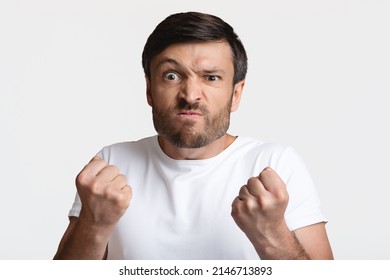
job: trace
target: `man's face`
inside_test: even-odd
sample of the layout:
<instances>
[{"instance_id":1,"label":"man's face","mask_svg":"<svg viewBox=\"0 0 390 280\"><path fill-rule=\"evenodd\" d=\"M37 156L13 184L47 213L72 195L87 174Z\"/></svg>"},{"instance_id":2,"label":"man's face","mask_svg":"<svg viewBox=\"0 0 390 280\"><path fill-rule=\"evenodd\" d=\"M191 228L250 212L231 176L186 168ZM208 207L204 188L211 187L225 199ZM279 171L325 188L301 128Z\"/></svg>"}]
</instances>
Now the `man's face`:
<instances>
[{"instance_id":1,"label":"man's face","mask_svg":"<svg viewBox=\"0 0 390 280\"><path fill-rule=\"evenodd\" d=\"M151 60L151 78L147 82L147 96L148 102L152 108L154 126L159 135L177 147L182 148L200 148L225 135L230 123L230 112L237 110L244 82L240 82L233 86L234 68L230 46L225 42L203 42L199 43L187 43L173 44Z\"/></svg>"}]
</instances>

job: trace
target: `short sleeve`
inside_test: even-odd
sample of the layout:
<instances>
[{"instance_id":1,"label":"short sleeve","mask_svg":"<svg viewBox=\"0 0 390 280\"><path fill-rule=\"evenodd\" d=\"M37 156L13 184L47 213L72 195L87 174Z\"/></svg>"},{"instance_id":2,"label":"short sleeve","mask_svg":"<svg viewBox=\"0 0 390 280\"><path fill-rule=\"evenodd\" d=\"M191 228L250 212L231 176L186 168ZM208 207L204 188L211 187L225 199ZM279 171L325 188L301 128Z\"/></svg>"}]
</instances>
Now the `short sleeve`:
<instances>
[{"instance_id":1,"label":"short sleeve","mask_svg":"<svg viewBox=\"0 0 390 280\"><path fill-rule=\"evenodd\" d=\"M280 157L275 164L275 169L285 183L289 194L289 203L285 213L286 222L290 230L294 230L303 227L317 223L324 222L328 222L322 211L319 197L312 179L305 164L302 159L294 149L290 147L284 149Z\"/></svg>"},{"instance_id":2,"label":"short sleeve","mask_svg":"<svg viewBox=\"0 0 390 280\"><path fill-rule=\"evenodd\" d=\"M80 198L78 194L79 193L76 193L74 201L71 209L70 210L68 214L68 217L79 217L80 212L81 210L81 206L82 206Z\"/></svg>"}]
</instances>

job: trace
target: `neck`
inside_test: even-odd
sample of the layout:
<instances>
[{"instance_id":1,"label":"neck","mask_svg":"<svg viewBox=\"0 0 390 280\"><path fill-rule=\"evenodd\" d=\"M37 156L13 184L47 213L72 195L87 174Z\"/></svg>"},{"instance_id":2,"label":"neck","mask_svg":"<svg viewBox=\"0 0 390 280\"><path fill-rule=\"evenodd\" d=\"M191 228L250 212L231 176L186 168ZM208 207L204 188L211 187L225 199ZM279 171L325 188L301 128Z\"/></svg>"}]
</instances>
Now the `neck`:
<instances>
[{"instance_id":1,"label":"neck","mask_svg":"<svg viewBox=\"0 0 390 280\"><path fill-rule=\"evenodd\" d=\"M165 154L174 159L179 160L198 160L212 158L220 153L233 143L236 137L228 134L225 135L218 139L212 142L205 146L198 148L179 148L174 145L164 138L158 135L158 141L161 148Z\"/></svg>"}]
</instances>

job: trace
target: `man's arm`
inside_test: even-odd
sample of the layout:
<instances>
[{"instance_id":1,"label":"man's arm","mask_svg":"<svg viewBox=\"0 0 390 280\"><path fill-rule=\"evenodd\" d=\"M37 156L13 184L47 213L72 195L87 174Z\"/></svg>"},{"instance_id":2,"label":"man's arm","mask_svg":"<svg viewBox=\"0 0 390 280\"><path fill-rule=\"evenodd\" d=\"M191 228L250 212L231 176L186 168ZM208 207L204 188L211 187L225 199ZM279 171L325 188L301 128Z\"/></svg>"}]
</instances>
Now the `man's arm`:
<instances>
[{"instance_id":1,"label":"man's arm","mask_svg":"<svg viewBox=\"0 0 390 280\"><path fill-rule=\"evenodd\" d=\"M332 251L326 231L324 222L319 223L297 229L294 232L298 240L308 254L312 259L325 260L333 260L333 255Z\"/></svg>"},{"instance_id":2,"label":"man's arm","mask_svg":"<svg viewBox=\"0 0 390 280\"><path fill-rule=\"evenodd\" d=\"M56 255L54 257L55 260L66 259L74 259L81 260L79 259L93 260L106 259L107 253L107 247L108 239L102 238L98 236L102 233L93 233L89 228L83 229L78 223L80 218L76 217L69 217L69 224L62 238L57 251Z\"/></svg>"},{"instance_id":3,"label":"man's arm","mask_svg":"<svg viewBox=\"0 0 390 280\"><path fill-rule=\"evenodd\" d=\"M132 196L131 188L127 184L127 179L124 175L120 174L118 168L108 164L99 157L94 157L84 168L79 174L76 179L77 190L81 200L82 206L79 217L71 217L68 227L61 241L54 259L104 259L106 256L107 245L110 236L117 223L128 207Z\"/></svg>"},{"instance_id":4,"label":"man's arm","mask_svg":"<svg viewBox=\"0 0 390 280\"><path fill-rule=\"evenodd\" d=\"M324 223L322 222L298 229L292 232L287 230L283 235L279 235L275 234L274 237L268 240L263 240L259 239L252 242L261 259L302 260L318 259L319 260L333 260L333 255L327 236Z\"/></svg>"},{"instance_id":5,"label":"man's arm","mask_svg":"<svg viewBox=\"0 0 390 280\"><path fill-rule=\"evenodd\" d=\"M261 259L333 259L332 253L325 229L324 223L320 223L298 229L292 232L288 229L284 216L288 201L288 195L285 184L277 174L270 168L265 168L258 177L254 177L249 179L247 184L240 189L239 196L233 201L232 208L232 215L236 223L247 236L255 248L258 254Z\"/></svg>"}]
</instances>

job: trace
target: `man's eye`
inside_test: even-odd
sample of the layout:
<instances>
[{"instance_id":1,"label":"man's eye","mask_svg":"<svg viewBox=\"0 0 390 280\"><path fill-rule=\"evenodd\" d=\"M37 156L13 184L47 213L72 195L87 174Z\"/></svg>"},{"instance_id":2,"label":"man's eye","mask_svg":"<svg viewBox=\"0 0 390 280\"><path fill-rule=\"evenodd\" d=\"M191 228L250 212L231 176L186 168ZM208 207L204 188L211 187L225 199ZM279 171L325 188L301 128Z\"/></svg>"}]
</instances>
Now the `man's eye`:
<instances>
[{"instance_id":1,"label":"man's eye","mask_svg":"<svg viewBox=\"0 0 390 280\"><path fill-rule=\"evenodd\" d=\"M206 80L209 81L216 81L220 80L220 77L218 76L212 75L208 75L207 77L206 75Z\"/></svg>"},{"instance_id":2,"label":"man's eye","mask_svg":"<svg viewBox=\"0 0 390 280\"><path fill-rule=\"evenodd\" d=\"M173 72L168 72L164 74L164 78L168 80L175 80L179 79L179 75L177 73Z\"/></svg>"}]
</instances>

